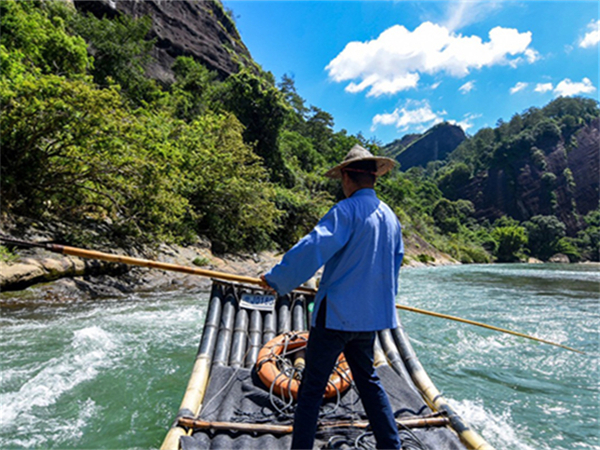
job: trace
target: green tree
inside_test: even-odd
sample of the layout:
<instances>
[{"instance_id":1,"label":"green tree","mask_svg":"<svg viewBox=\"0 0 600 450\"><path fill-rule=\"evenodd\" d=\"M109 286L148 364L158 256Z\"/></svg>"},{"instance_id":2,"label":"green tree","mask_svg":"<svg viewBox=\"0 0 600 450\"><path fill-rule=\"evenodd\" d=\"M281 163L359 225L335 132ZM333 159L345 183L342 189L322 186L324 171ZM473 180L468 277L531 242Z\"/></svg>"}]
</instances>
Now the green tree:
<instances>
[{"instance_id":1,"label":"green tree","mask_svg":"<svg viewBox=\"0 0 600 450\"><path fill-rule=\"evenodd\" d=\"M548 216L538 215L531 218L525 225L528 232L528 247L532 255L544 261L548 260L550 257L559 251L558 244L560 239L566 235L566 226L558 219L554 216Z\"/></svg>"},{"instance_id":2,"label":"green tree","mask_svg":"<svg viewBox=\"0 0 600 450\"><path fill-rule=\"evenodd\" d=\"M501 226L493 229L492 236L496 243L496 248L494 254L499 262L515 262L521 260L522 256L522 251L527 242L527 236L525 228L518 226Z\"/></svg>"},{"instance_id":3,"label":"green tree","mask_svg":"<svg viewBox=\"0 0 600 450\"><path fill-rule=\"evenodd\" d=\"M292 184L291 174L287 171L280 151L278 147L278 138L289 107L285 103L282 95L269 78L252 73L250 69L244 68L236 74L230 76L224 84L221 98L225 108L233 113L244 126L243 136L246 143L254 146L254 150L264 161L266 166L269 170L271 181L282 182L289 186Z\"/></svg>"},{"instance_id":4,"label":"green tree","mask_svg":"<svg viewBox=\"0 0 600 450\"><path fill-rule=\"evenodd\" d=\"M152 124L143 116L135 117L127 108L116 89L97 89L83 80L69 81L54 74L11 82L4 80L0 84L0 98L3 113L0 121L3 152L2 165L2 204L9 210L26 216L56 218L61 220L107 222L112 223L114 229L135 237L169 235L185 212L186 202L177 192L180 176L177 171L168 172L169 161L163 148L156 148L160 140L148 135L156 132L163 121L155 118Z\"/></svg>"},{"instance_id":5,"label":"green tree","mask_svg":"<svg viewBox=\"0 0 600 450\"><path fill-rule=\"evenodd\" d=\"M299 133L304 134L306 126L306 117L309 110L305 105L305 101L298 93L295 86L294 77L284 74L278 86L286 102L291 107L288 115L287 115L285 127L291 131L295 131Z\"/></svg>"},{"instance_id":6,"label":"green tree","mask_svg":"<svg viewBox=\"0 0 600 450\"><path fill-rule=\"evenodd\" d=\"M86 43L82 38L68 33L65 18L73 17L74 11L60 2L45 2L2 0L0 4L0 25L2 32L0 36L0 44L4 48L1 68L3 77L12 75L8 68L20 63L27 66L29 71L45 74L53 74L71 77L83 75L91 63L87 54Z\"/></svg>"},{"instance_id":7,"label":"green tree","mask_svg":"<svg viewBox=\"0 0 600 450\"><path fill-rule=\"evenodd\" d=\"M460 162L452 165L446 169L439 179L438 186L445 196L455 201L459 196L460 188L464 186L469 180L471 176L471 170L467 164Z\"/></svg>"},{"instance_id":8,"label":"green tree","mask_svg":"<svg viewBox=\"0 0 600 450\"><path fill-rule=\"evenodd\" d=\"M583 256L592 261L600 261L600 209L592 210L584 217L584 221L587 225L586 228L578 233L578 245Z\"/></svg>"},{"instance_id":9,"label":"green tree","mask_svg":"<svg viewBox=\"0 0 600 450\"><path fill-rule=\"evenodd\" d=\"M536 124L533 130L533 135L535 139L535 145L544 149L550 149L557 144L561 137L562 136L560 128L556 121L550 118L545 118Z\"/></svg>"},{"instance_id":10,"label":"green tree","mask_svg":"<svg viewBox=\"0 0 600 450\"><path fill-rule=\"evenodd\" d=\"M199 117L210 109L217 90L217 76L216 72L211 71L192 58L188 57L178 57L173 66L173 71L177 80L171 87L171 91L172 95L167 99L168 106L174 108L176 117L180 118L189 122Z\"/></svg>"},{"instance_id":11,"label":"green tree","mask_svg":"<svg viewBox=\"0 0 600 450\"><path fill-rule=\"evenodd\" d=\"M461 222L461 215L457 203L442 197L434 206L432 212L432 216L440 230L445 233L458 233Z\"/></svg>"},{"instance_id":12,"label":"green tree","mask_svg":"<svg viewBox=\"0 0 600 450\"><path fill-rule=\"evenodd\" d=\"M197 218L197 231L211 239L215 251L220 253L243 250L258 250L266 248L270 242L270 235L275 232L280 212L275 205L275 188L268 180L268 175L260 160L243 140L243 127L234 115L227 113L223 114L206 114L188 126L184 126L179 130L175 146L182 159L181 170L186 176L185 196L193 207Z\"/></svg>"},{"instance_id":13,"label":"green tree","mask_svg":"<svg viewBox=\"0 0 600 450\"><path fill-rule=\"evenodd\" d=\"M156 40L146 40L152 25L151 17L144 17L137 19L125 15L121 15L114 19L105 18L99 19L89 13L86 17L78 14L72 24L74 30L90 44L89 50L94 59L94 65L91 72L95 82L101 86L106 87L115 82L120 85L126 95L137 105L158 100L162 93L154 81L145 76L145 68L152 59L151 52Z\"/></svg>"}]
</instances>

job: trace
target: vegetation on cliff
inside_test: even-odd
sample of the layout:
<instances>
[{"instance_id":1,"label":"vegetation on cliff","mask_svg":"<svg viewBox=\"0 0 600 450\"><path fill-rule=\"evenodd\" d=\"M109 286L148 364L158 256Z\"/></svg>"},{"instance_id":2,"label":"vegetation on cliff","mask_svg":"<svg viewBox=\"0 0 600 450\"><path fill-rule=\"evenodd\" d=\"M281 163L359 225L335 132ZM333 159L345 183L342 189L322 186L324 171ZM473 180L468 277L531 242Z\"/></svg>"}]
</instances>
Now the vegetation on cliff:
<instances>
[{"instance_id":1,"label":"vegetation on cliff","mask_svg":"<svg viewBox=\"0 0 600 450\"><path fill-rule=\"evenodd\" d=\"M279 82L246 59L241 59L239 71L224 79L190 57L178 57L173 66L175 81L165 87L145 75L153 42L145 40L152 21L121 16L111 20L81 14L64 2L1 1L0 71L1 139L1 204L3 211L39 220L69 222L72 233L58 238L74 244L87 244L92 235L123 242L192 241L198 235L209 237L216 252L288 248L313 226L321 215L342 195L339 185L322 176L326 169L339 162L356 142L379 154L379 143L335 130L332 115L305 102L295 90L293 78L285 76ZM379 181L378 192L400 217L407 237L418 236L463 262L514 261L529 253L544 259L558 250L577 260L597 256L599 212L581 215L579 235L566 236L569 231L550 219L531 217L526 223L506 218L487 221L478 214L477 203L459 189L496 163L510 166L513 149L525 140L537 146L529 152L540 168L545 164L544 144L558 138L571 144L579 129L598 116L597 104L573 98L583 109L560 116L548 116L544 111L516 130L502 123L496 130L486 129L463 142L446 163L436 162L404 172L397 170ZM559 176L546 170L545 183L553 186ZM559 181L570 178L565 169Z\"/></svg>"}]
</instances>

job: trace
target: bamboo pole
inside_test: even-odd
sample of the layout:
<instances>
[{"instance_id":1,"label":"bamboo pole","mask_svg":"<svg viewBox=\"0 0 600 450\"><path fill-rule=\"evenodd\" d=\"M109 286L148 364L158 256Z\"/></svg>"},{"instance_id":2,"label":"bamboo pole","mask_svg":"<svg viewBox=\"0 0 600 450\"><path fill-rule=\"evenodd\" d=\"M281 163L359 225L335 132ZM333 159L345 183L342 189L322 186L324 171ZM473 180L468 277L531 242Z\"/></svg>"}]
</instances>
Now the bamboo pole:
<instances>
[{"instance_id":1,"label":"bamboo pole","mask_svg":"<svg viewBox=\"0 0 600 450\"><path fill-rule=\"evenodd\" d=\"M258 285L264 289L268 288L263 281L259 278L250 277L211 270L138 258L89 250L68 246L48 243L42 244L22 241L0 237L0 241L13 245L25 247L40 247L52 252L88 259L92 259L124 264L184 273L246 284ZM308 294L314 294L316 290L304 287L299 287L294 290L296 291Z\"/></svg>"},{"instance_id":2,"label":"bamboo pole","mask_svg":"<svg viewBox=\"0 0 600 450\"><path fill-rule=\"evenodd\" d=\"M177 420L180 426L197 430L235 431L259 433L284 434L289 434L293 432L293 425L279 425L250 423L228 422L212 422L186 417L182 417ZM449 420L444 417L430 417L428 418L413 418L401 420L396 420L397 425L402 427L411 428L442 427L449 425ZM357 422L330 422L319 424L319 429L326 429L346 427L365 428L369 427L369 422L363 421Z\"/></svg>"},{"instance_id":3,"label":"bamboo pole","mask_svg":"<svg viewBox=\"0 0 600 450\"><path fill-rule=\"evenodd\" d=\"M559 347L582 354L585 354L585 352L557 343L543 339L534 337L526 334L478 322L454 316L433 312L404 305L396 304L396 308L399 309L445 319L451 320L476 326L496 331L521 337Z\"/></svg>"},{"instance_id":4,"label":"bamboo pole","mask_svg":"<svg viewBox=\"0 0 600 450\"><path fill-rule=\"evenodd\" d=\"M27 247L40 247L53 252L90 259L102 260L112 262L158 269L179 272L248 284L257 285L264 289L272 289L259 278L244 276L180 265L105 253L102 252L55 244L45 244L26 242L0 236L0 241L13 245ZM483 323L403 305L396 304L396 308L412 312L418 313L477 326L496 331L521 337L559 347L582 354L585 352L557 343L518 332L489 325ZM299 287L295 291L314 295L317 291L311 288Z\"/></svg>"}]
</instances>

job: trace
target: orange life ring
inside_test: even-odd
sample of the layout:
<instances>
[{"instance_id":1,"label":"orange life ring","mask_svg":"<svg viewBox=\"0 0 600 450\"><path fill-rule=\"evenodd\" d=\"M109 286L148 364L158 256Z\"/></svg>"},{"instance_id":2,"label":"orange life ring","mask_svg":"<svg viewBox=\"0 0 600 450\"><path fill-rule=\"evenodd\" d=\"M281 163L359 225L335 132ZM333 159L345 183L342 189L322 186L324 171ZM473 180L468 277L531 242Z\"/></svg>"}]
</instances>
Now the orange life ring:
<instances>
[{"instance_id":1,"label":"orange life ring","mask_svg":"<svg viewBox=\"0 0 600 450\"><path fill-rule=\"evenodd\" d=\"M287 399L291 396L296 400L301 382L294 377L290 377L282 373L277 361L288 352L292 351L296 352L306 347L308 340L308 332L290 332L277 336L264 345L258 354L256 366L258 376L267 387L282 398ZM352 380L352 375L349 367L342 352L338 358L337 364L329 379L324 396L327 399L342 393L348 389Z\"/></svg>"}]
</instances>

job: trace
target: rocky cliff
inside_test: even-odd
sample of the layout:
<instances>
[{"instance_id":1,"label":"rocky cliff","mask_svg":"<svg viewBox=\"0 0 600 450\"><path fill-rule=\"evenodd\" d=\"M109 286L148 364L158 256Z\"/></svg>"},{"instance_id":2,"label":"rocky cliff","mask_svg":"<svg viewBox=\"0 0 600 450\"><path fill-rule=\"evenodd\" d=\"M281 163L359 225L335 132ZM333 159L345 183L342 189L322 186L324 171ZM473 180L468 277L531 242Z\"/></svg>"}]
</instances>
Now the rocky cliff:
<instances>
[{"instance_id":1,"label":"rocky cliff","mask_svg":"<svg viewBox=\"0 0 600 450\"><path fill-rule=\"evenodd\" d=\"M508 165L496 166L478 174L469 181L456 189L456 197L471 200L474 204L477 218L493 220L506 214L520 221L525 221L536 215L554 215L566 225L569 234L573 235L583 226L580 217L599 207L599 180L600 140L599 123L597 119L576 132L576 145L568 145L561 140L551 147L544 149L544 159L541 165L532 160L531 153L523 152L522 156L513 160Z\"/></svg>"},{"instance_id":2,"label":"rocky cliff","mask_svg":"<svg viewBox=\"0 0 600 450\"><path fill-rule=\"evenodd\" d=\"M153 54L155 60L148 68L148 75L167 85L175 80L170 67L178 56L191 56L210 69L216 71L222 79L238 71L240 63L252 61L250 53L241 40L234 23L218 0L191 0L187 1L169 0L74 0L73 3L78 10L91 13L100 18L104 17L113 18L120 14L126 14L136 18L150 16L154 24L147 39L157 39Z\"/></svg>"},{"instance_id":3,"label":"rocky cliff","mask_svg":"<svg viewBox=\"0 0 600 450\"><path fill-rule=\"evenodd\" d=\"M422 134L410 134L383 147L382 152L393 157L400 163L400 169L404 171L412 167L417 166L425 167L429 161L443 160L463 142L467 138L461 127L448 123L440 123Z\"/></svg>"}]
</instances>

